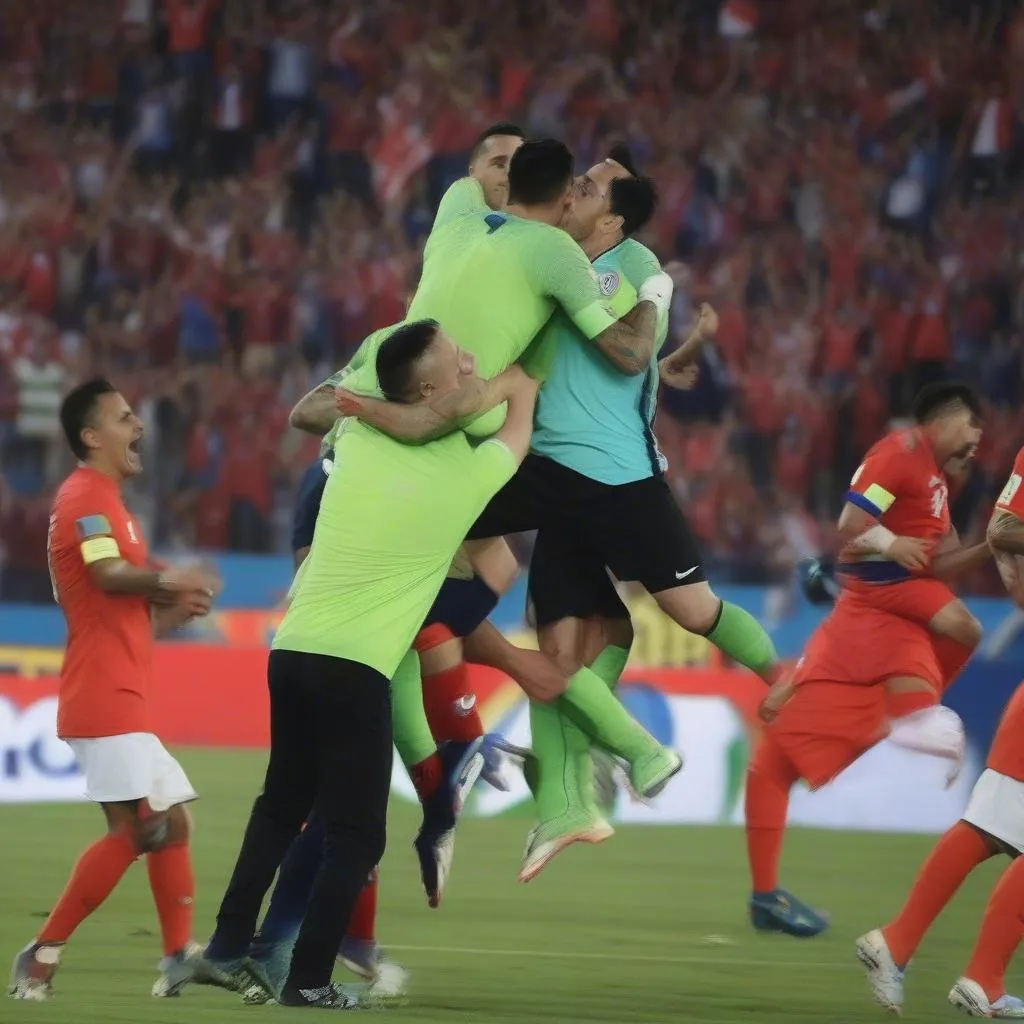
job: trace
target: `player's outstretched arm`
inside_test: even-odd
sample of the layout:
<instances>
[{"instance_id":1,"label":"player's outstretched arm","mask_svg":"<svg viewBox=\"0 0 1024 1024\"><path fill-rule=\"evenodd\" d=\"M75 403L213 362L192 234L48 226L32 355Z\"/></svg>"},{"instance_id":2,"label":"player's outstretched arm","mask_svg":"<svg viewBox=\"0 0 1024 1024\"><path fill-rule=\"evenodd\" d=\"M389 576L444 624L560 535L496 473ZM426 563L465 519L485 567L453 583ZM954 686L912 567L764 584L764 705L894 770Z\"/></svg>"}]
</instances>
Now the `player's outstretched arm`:
<instances>
[{"instance_id":1,"label":"player's outstretched arm","mask_svg":"<svg viewBox=\"0 0 1024 1024\"><path fill-rule=\"evenodd\" d=\"M952 528L936 550L931 562L931 572L936 578L950 582L984 564L993 556L988 542L966 546L961 545L957 531Z\"/></svg>"},{"instance_id":2,"label":"player's outstretched arm","mask_svg":"<svg viewBox=\"0 0 1024 1024\"><path fill-rule=\"evenodd\" d=\"M717 332L719 321L718 315L709 304L703 303L700 308L697 319L689 335L677 349L659 361L659 375L662 382L671 387L686 390L692 387L694 365L706 341L714 337Z\"/></svg>"},{"instance_id":3,"label":"player's outstretched arm","mask_svg":"<svg viewBox=\"0 0 1024 1024\"><path fill-rule=\"evenodd\" d=\"M531 700L546 703L556 699L565 691L569 680L558 668L554 660L538 651L529 651L511 644L490 622L486 621L464 640L464 651L467 661L496 668L515 680Z\"/></svg>"},{"instance_id":4,"label":"player's outstretched arm","mask_svg":"<svg viewBox=\"0 0 1024 1024\"><path fill-rule=\"evenodd\" d=\"M335 396L336 413L356 418L396 440L410 444L421 444L445 435L458 428L460 422L471 419L499 405L509 397L510 379L502 374L489 381L472 375L463 378L458 389L429 402L423 401L409 404L357 395L343 388L337 389Z\"/></svg>"},{"instance_id":5,"label":"player's outstretched arm","mask_svg":"<svg viewBox=\"0 0 1024 1024\"><path fill-rule=\"evenodd\" d=\"M160 571L134 566L119 557L108 557L87 563L91 578L98 588L109 594L143 596L158 604L168 604L176 601L181 594L204 593L211 597L219 586L219 580L207 570L200 567Z\"/></svg>"},{"instance_id":6,"label":"player's outstretched arm","mask_svg":"<svg viewBox=\"0 0 1024 1024\"><path fill-rule=\"evenodd\" d=\"M505 422L500 430L496 433L495 438L506 445L518 463L522 463L530 449L536 403L539 386L539 381L530 376L517 365L513 365L498 377L505 392L504 399L509 404Z\"/></svg>"},{"instance_id":7,"label":"player's outstretched arm","mask_svg":"<svg viewBox=\"0 0 1024 1024\"><path fill-rule=\"evenodd\" d=\"M338 411L335 405L335 384L328 380L313 389L300 399L291 412L289 418L290 425L299 430L321 437L329 432L338 418Z\"/></svg>"}]
</instances>

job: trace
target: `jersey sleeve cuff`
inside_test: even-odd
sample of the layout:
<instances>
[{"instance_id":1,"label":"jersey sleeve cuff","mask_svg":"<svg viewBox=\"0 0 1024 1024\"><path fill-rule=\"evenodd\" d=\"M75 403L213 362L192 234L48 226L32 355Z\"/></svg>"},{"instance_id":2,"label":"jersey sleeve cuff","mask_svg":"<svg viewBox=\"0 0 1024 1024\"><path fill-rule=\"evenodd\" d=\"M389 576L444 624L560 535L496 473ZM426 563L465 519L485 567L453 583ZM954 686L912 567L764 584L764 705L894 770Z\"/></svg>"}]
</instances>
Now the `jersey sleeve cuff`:
<instances>
[{"instance_id":1,"label":"jersey sleeve cuff","mask_svg":"<svg viewBox=\"0 0 1024 1024\"><path fill-rule=\"evenodd\" d=\"M615 323L616 319L612 316L601 302L595 302L571 316L575 325L588 340L592 341Z\"/></svg>"}]
</instances>

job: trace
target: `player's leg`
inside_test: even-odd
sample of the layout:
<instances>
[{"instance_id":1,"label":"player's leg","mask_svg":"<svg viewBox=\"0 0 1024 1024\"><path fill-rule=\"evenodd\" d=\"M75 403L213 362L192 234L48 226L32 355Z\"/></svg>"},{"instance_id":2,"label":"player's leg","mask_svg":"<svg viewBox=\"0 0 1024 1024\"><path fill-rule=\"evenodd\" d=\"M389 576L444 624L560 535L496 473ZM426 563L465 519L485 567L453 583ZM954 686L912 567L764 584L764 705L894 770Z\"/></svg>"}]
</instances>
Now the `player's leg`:
<instances>
[{"instance_id":1,"label":"player's leg","mask_svg":"<svg viewBox=\"0 0 1024 1024\"><path fill-rule=\"evenodd\" d=\"M346 1008L350 1000L330 984L334 963L347 926L367 878L383 856L386 838L386 815L391 776L393 740L388 680L367 666L341 659L307 655L303 684L312 718L307 722L307 741L315 752L317 789L314 808L325 824L324 855L316 875L310 902L295 944L289 976L277 999L283 1005Z\"/></svg>"},{"instance_id":2,"label":"player's leg","mask_svg":"<svg viewBox=\"0 0 1024 1024\"><path fill-rule=\"evenodd\" d=\"M83 851L76 862L64 890L35 939L17 955L12 969L9 990L13 997L40 1002L50 997L53 977L60 962L64 946L82 922L104 902L140 853L137 841L137 799L123 802L107 802L101 804L107 824L107 833ZM95 754L87 759L84 752L95 741L78 742L75 754L86 775L88 792L90 762L95 776Z\"/></svg>"},{"instance_id":3,"label":"player's leg","mask_svg":"<svg viewBox=\"0 0 1024 1024\"><path fill-rule=\"evenodd\" d=\"M1024 1019L1024 999L1006 993L1005 976L1008 965L1024 934L1024 859L1018 855L997 882L987 902L978 937L965 972L949 994L949 1002L973 1016L1002 1019Z\"/></svg>"},{"instance_id":4,"label":"player's leg","mask_svg":"<svg viewBox=\"0 0 1024 1024\"><path fill-rule=\"evenodd\" d=\"M559 704L530 703L530 717L533 757L527 761L527 779L533 794L539 822L530 833L519 880L530 881L559 852L574 842L599 842L613 834L597 803L590 737ZM605 639L596 628L585 628L591 618L628 620L628 614L597 554L563 530L547 527L538 532L530 566L528 615L536 625L541 650L552 658L568 677L574 677L588 662L601 656L589 650ZM604 658L603 670L607 673L614 656Z\"/></svg>"},{"instance_id":5,"label":"player's leg","mask_svg":"<svg viewBox=\"0 0 1024 1024\"><path fill-rule=\"evenodd\" d=\"M274 649L268 658L271 734L270 753L263 789L254 803L236 864L219 908L216 928L207 946L195 980L241 991L258 982L270 987L263 971L254 969L249 954L262 902L291 844L310 815L319 778L317 752L310 738L310 726L318 721L306 692L307 660L315 656Z\"/></svg>"},{"instance_id":6,"label":"player's leg","mask_svg":"<svg viewBox=\"0 0 1024 1024\"><path fill-rule=\"evenodd\" d=\"M760 624L745 610L717 597L707 582L697 544L666 482L658 478L652 478L605 490L593 518L586 523L588 539L603 554L605 562L619 580L640 582L668 616L687 631L704 636L735 662L747 667L771 685L779 675L779 664L774 645Z\"/></svg>"}]
</instances>

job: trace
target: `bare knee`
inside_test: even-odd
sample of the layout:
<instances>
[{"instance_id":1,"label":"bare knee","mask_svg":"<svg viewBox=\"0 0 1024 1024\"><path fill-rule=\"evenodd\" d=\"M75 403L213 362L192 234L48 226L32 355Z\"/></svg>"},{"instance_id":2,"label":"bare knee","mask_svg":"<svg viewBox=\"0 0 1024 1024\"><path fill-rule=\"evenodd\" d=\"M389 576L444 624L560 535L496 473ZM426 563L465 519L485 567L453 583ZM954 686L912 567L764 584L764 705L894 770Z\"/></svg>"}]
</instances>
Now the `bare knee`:
<instances>
[{"instance_id":1,"label":"bare knee","mask_svg":"<svg viewBox=\"0 0 1024 1024\"><path fill-rule=\"evenodd\" d=\"M553 626L542 628L538 633L539 646L541 651L555 662L560 672L568 676L574 675L583 665L579 639L576 631L563 627L563 623L557 623Z\"/></svg>"},{"instance_id":2,"label":"bare knee","mask_svg":"<svg viewBox=\"0 0 1024 1024\"><path fill-rule=\"evenodd\" d=\"M698 635L706 635L714 628L721 610L722 602L714 593L709 585L705 582L675 587L652 595L663 611L685 630Z\"/></svg>"},{"instance_id":3,"label":"bare knee","mask_svg":"<svg viewBox=\"0 0 1024 1024\"><path fill-rule=\"evenodd\" d=\"M935 634L944 636L971 649L977 647L981 640L983 632L980 622L961 601L957 600L949 604L934 616L929 624L929 629Z\"/></svg>"}]
</instances>

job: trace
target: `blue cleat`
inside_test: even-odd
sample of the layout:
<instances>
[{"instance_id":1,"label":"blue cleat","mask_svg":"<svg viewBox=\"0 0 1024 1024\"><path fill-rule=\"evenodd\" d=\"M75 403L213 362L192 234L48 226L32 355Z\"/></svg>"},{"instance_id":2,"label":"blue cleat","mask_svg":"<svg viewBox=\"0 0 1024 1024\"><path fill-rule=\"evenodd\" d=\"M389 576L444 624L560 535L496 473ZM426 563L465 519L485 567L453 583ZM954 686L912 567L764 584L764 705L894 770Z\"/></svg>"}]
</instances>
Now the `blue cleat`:
<instances>
[{"instance_id":1,"label":"blue cleat","mask_svg":"<svg viewBox=\"0 0 1024 1024\"><path fill-rule=\"evenodd\" d=\"M826 918L790 894L779 888L770 892L752 894L749 905L750 920L755 930L763 932L779 932L800 938L807 938L817 936L828 929L829 923Z\"/></svg>"},{"instance_id":2,"label":"blue cleat","mask_svg":"<svg viewBox=\"0 0 1024 1024\"><path fill-rule=\"evenodd\" d=\"M433 794L423 801L423 823L413 844L420 863L421 877L429 906L434 909L440 904L453 859L456 823L470 792L481 775L485 761L481 748L484 742L483 736L466 743L445 742L437 749L443 768L442 781Z\"/></svg>"}]
</instances>

